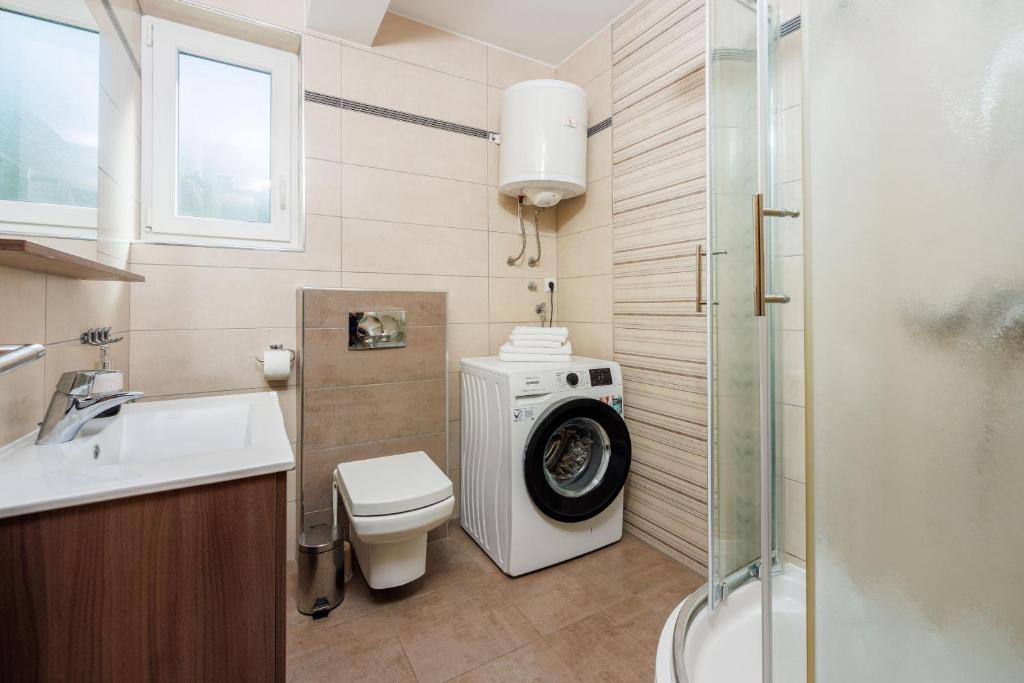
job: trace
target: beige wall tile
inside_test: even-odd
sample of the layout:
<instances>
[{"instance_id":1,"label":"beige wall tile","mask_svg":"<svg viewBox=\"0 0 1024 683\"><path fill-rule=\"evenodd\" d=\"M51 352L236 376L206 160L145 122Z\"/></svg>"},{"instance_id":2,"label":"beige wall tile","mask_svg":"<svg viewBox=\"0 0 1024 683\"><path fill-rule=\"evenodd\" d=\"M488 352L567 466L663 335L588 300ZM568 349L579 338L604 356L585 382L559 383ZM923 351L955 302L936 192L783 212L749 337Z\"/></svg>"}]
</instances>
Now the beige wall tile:
<instances>
[{"instance_id":1,"label":"beige wall tile","mask_svg":"<svg viewBox=\"0 0 1024 683\"><path fill-rule=\"evenodd\" d=\"M470 323L466 324L448 324L448 367L450 371L458 370L460 361L464 358L486 356L489 348L488 337L488 326L484 323Z\"/></svg>"},{"instance_id":2,"label":"beige wall tile","mask_svg":"<svg viewBox=\"0 0 1024 683\"><path fill-rule=\"evenodd\" d=\"M557 78L563 80L583 86L600 74L611 69L611 26L603 29L575 51L560 64L557 69Z\"/></svg>"},{"instance_id":3,"label":"beige wall tile","mask_svg":"<svg viewBox=\"0 0 1024 683\"><path fill-rule=\"evenodd\" d=\"M551 266L551 272L529 278L489 278L489 322L511 322L527 320L537 320L534 308L540 302L548 303L549 297L547 293L540 291L532 292L528 290L528 282L533 281L538 282L538 288L542 287L544 277L552 277L555 271L553 263ZM562 291L556 291L555 299L556 311Z\"/></svg>"},{"instance_id":4,"label":"beige wall tile","mask_svg":"<svg viewBox=\"0 0 1024 683\"><path fill-rule=\"evenodd\" d=\"M386 13L374 40L372 51L378 54L433 69L479 82L486 82L486 45L391 13Z\"/></svg>"},{"instance_id":5,"label":"beige wall tile","mask_svg":"<svg viewBox=\"0 0 1024 683\"><path fill-rule=\"evenodd\" d=\"M445 381L437 380L313 390L305 390L303 428L304 449L330 448L372 441L443 432L446 426L445 409Z\"/></svg>"},{"instance_id":6,"label":"beige wall tile","mask_svg":"<svg viewBox=\"0 0 1024 683\"><path fill-rule=\"evenodd\" d=\"M304 385L306 390L348 386L418 381L431 379L444 380L446 372L445 354L446 346L445 326L409 326L406 330L406 346L392 349L364 350L348 350L349 329L329 328L307 328L304 332Z\"/></svg>"},{"instance_id":7,"label":"beige wall tile","mask_svg":"<svg viewBox=\"0 0 1024 683\"><path fill-rule=\"evenodd\" d=\"M342 129L341 128L342 112L339 108L313 102L303 102L304 122L304 152L306 157L336 162L342 161L341 152Z\"/></svg>"},{"instance_id":8,"label":"beige wall tile","mask_svg":"<svg viewBox=\"0 0 1024 683\"><path fill-rule=\"evenodd\" d=\"M801 559L806 558L805 521L805 484L787 479L783 479L783 547L785 551Z\"/></svg>"},{"instance_id":9,"label":"beige wall tile","mask_svg":"<svg viewBox=\"0 0 1024 683\"><path fill-rule=\"evenodd\" d=\"M584 87L587 94L588 108L588 126L592 126L612 116L611 71L606 71L596 77Z\"/></svg>"},{"instance_id":10,"label":"beige wall tile","mask_svg":"<svg viewBox=\"0 0 1024 683\"><path fill-rule=\"evenodd\" d=\"M110 326L116 333L129 329L128 305L130 286L126 283L76 280L57 276L47 276L46 289L46 342L50 343L78 339L81 333L88 328Z\"/></svg>"},{"instance_id":11,"label":"beige wall tile","mask_svg":"<svg viewBox=\"0 0 1024 683\"><path fill-rule=\"evenodd\" d=\"M555 69L548 65L498 48L487 46L487 85L503 89L520 81L555 77Z\"/></svg>"},{"instance_id":12,"label":"beige wall tile","mask_svg":"<svg viewBox=\"0 0 1024 683\"><path fill-rule=\"evenodd\" d=\"M485 228L487 219L487 187L483 185L344 164L342 174L342 215L346 217L452 227Z\"/></svg>"},{"instance_id":13,"label":"beige wall tile","mask_svg":"<svg viewBox=\"0 0 1024 683\"><path fill-rule=\"evenodd\" d=\"M333 272L259 269L145 265L140 264L134 268L148 280L132 287L132 330L287 327L295 325L296 289L301 286L340 287L340 276Z\"/></svg>"},{"instance_id":14,"label":"beige wall tile","mask_svg":"<svg viewBox=\"0 0 1024 683\"><path fill-rule=\"evenodd\" d=\"M348 311L371 310L397 308L405 310L407 326L432 326L445 324L444 294L440 292L417 291L412 288L400 291L375 290L369 287L368 290L348 289L312 289L304 292L304 326L308 328L315 327L330 327L348 329Z\"/></svg>"},{"instance_id":15,"label":"beige wall tile","mask_svg":"<svg viewBox=\"0 0 1024 683\"><path fill-rule=\"evenodd\" d=\"M461 467L461 420L454 420L449 423L448 432L448 471L457 470Z\"/></svg>"},{"instance_id":16,"label":"beige wall tile","mask_svg":"<svg viewBox=\"0 0 1024 683\"><path fill-rule=\"evenodd\" d=\"M608 323L596 323L564 322L570 333L569 338L573 348L574 355L582 356L600 359L612 359L613 351L613 326Z\"/></svg>"},{"instance_id":17,"label":"beige wall tile","mask_svg":"<svg viewBox=\"0 0 1024 683\"><path fill-rule=\"evenodd\" d=\"M805 466L805 408L783 404L778 407L777 415L780 416L779 435L783 457L783 477L804 483L806 477Z\"/></svg>"},{"instance_id":18,"label":"beige wall tile","mask_svg":"<svg viewBox=\"0 0 1024 683\"><path fill-rule=\"evenodd\" d=\"M566 322L612 323L612 278L610 274L584 277L570 278L559 278L558 306L556 319Z\"/></svg>"},{"instance_id":19,"label":"beige wall tile","mask_svg":"<svg viewBox=\"0 0 1024 683\"><path fill-rule=\"evenodd\" d=\"M152 396L252 389L267 389L268 385L262 374L262 366L254 359L272 344L279 343L288 348L295 348L295 327L281 328L133 331L130 360L131 387ZM295 384L294 373L285 384Z\"/></svg>"},{"instance_id":20,"label":"beige wall tile","mask_svg":"<svg viewBox=\"0 0 1024 683\"><path fill-rule=\"evenodd\" d=\"M483 84L414 65L344 45L342 52L342 94L344 98L364 103L396 109L405 112L481 128L486 125L486 88Z\"/></svg>"},{"instance_id":21,"label":"beige wall tile","mask_svg":"<svg viewBox=\"0 0 1024 683\"><path fill-rule=\"evenodd\" d=\"M515 277L536 278L541 272L546 273L548 277L554 277L558 260L556 238L547 234L541 235L541 258L538 266L529 266L529 259L537 256L537 244L532 221L527 229L526 250L518 265L508 266L508 258L516 256L521 249L522 239L519 234L500 232L489 233L490 249L489 270L491 277ZM537 279L538 288L543 289L543 279Z\"/></svg>"},{"instance_id":22,"label":"beige wall tile","mask_svg":"<svg viewBox=\"0 0 1024 683\"><path fill-rule=\"evenodd\" d=\"M341 271L341 218L336 216L324 216L313 214L305 214L306 243L303 251L287 251L256 249L241 249L158 244L137 242L132 245L131 257L133 264L149 264L236 267Z\"/></svg>"},{"instance_id":23,"label":"beige wall tile","mask_svg":"<svg viewBox=\"0 0 1024 683\"><path fill-rule=\"evenodd\" d=\"M456 371L450 371L448 379L448 420L458 419L460 414L461 387L460 376L460 372Z\"/></svg>"},{"instance_id":24,"label":"beige wall tile","mask_svg":"<svg viewBox=\"0 0 1024 683\"><path fill-rule=\"evenodd\" d=\"M612 274L612 228L610 225L558 236L558 251L557 270L559 278L567 278L591 275Z\"/></svg>"},{"instance_id":25,"label":"beige wall tile","mask_svg":"<svg viewBox=\"0 0 1024 683\"><path fill-rule=\"evenodd\" d=\"M779 336L779 347L780 367L782 378L781 397L783 402L795 406L804 406L805 396L803 331L783 331Z\"/></svg>"},{"instance_id":26,"label":"beige wall tile","mask_svg":"<svg viewBox=\"0 0 1024 683\"><path fill-rule=\"evenodd\" d=\"M487 322L488 307L487 278L476 277L423 275L372 273L345 272L341 273L343 286L349 288L388 290L399 290L446 291L448 295L447 319L451 323Z\"/></svg>"},{"instance_id":27,"label":"beige wall tile","mask_svg":"<svg viewBox=\"0 0 1024 683\"><path fill-rule=\"evenodd\" d=\"M303 89L338 97L342 95L341 82L341 69L342 49L339 43L334 42L308 35L303 35L301 49L302 53L301 57L303 73Z\"/></svg>"},{"instance_id":28,"label":"beige wall tile","mask_svg":"<svg viewBox=\"0 0 1024 683\"><path fill-rule=\"evenodd\" d=\"M347 163L478 183L486 183L487 148L492 144L483 139L352 111L343 111L342 116L342 160Z\"/></svg>"},{"instance_id":29,"label":"beige wall tile","mask_svg":"<svg viewBox=\"0 0 1024 683\"><path fill-rule=\"evenodd\" d=\"M0 267L0 320L4 326L0 335L0 343L45 343L46 319L45 313L46 297L46 275L39 273L4 267Z\"/></svg>"},{"instance_id":30,"label":"beige wall tile","mask_svg":"<svg viewBox=\"0 0 1024 683\"><path fill-rule=\"evenodd\" d=\"M305 162L305 209L307 213L332 216L340 216L342 208L341 190L342 186L342 164L311 158L307 158Z\"/></svg>"},{"instance_id":31,"label":"beige wall tile","mask_svg":"<svg viewBox=\"0 0 1024 683\"><path fill-rule=\"evenodd\" d=\"M344 218L342 234L342 262L344 270L366 272L450 275L464 275L487 276L488 235L486 231Z\"/></svg>"},{"instance_id":32,"label":"beige wall tile","mask_svg":"<svg viewBox=\"0 0 1024 683\"><path fill-rule=\"evenodd\" d=\"M496 132L500 131L500 117L503 88L487 87L487 129Z\"/></svg>"},{"instance_id":33,"label":"beige wall tile","mask_svg":"<svg viewBox=\"0 0 1024 683\"><path fill-rule=\"evenodd\" d=\"M605 177L589 184L586 194L560 202L557 210L558 229L559 235L562 235L587 229L612 224L612 210L611 177Z\"/></svg>"},{"instance_id":34,"label":"beige wall tile","mask_svg":"<svg viewBox=\"0 0 1024 683\"><path fill-rule=\"evenodd\" d=\"M491 231L520 233L520 227L517 210L517 198L500 193L496 187L488 188L490 197L488 202L489 220L489 227ZM553 234L556 229L556 215L562 206L561 202L557 207L543 210L539 215L540 230L542 234ZM523 224L529 234L535 231L533 206L523 205Z\"/></svg>"},{"instance_id":35,"label":"beige wall tile","mask_svg":"<svg viewBox=\"0 0 1024 683\"><path fill-rule=\"evenodd\" d=\"M610 176L612 172L612 130L608 128L588 138L587 173L588 183Z\"/></svg>"},{"instance_id":36,"label":"beige wall tile","mask_svg":"<svg viewBox=\"0 0 1024 683\"><path fill-rule=\"evenodd\" d=\"M42 420L49 396L44 387L44 364L40 361L35 362L0 376L0 446L35 431L38 422Z\"/></svg>"}]
</instances>

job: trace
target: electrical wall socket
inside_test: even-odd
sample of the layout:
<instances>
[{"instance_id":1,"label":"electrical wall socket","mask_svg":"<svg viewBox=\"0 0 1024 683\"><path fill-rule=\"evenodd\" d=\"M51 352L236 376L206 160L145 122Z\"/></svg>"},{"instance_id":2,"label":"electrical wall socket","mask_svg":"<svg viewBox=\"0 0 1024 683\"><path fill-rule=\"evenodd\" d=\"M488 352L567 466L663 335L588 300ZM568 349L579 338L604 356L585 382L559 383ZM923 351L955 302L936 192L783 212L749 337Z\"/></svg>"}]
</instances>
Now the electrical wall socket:
<instances>
[{"instance_id":1,"label":"electrical wall socket","mask_svg":"<svg viewBox=\"0 0 1024 683\"><path fill-rule=\"evenodd\" d=\"M554 291L557 287L555 278L544 278L544 292L550 291Z\"/></svg>"}]
</instances>

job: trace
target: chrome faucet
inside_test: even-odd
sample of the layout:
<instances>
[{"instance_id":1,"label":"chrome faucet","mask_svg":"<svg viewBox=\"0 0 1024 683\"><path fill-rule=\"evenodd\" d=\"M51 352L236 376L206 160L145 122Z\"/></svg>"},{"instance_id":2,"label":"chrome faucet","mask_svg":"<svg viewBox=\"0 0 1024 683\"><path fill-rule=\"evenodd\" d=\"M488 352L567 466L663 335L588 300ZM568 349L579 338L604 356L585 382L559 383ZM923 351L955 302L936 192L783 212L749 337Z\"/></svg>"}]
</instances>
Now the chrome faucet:
<instances>
[{"instance_id":1,"label":"chrome faucet","mask_svg":"<svg viewBox=\"0 0 1024 683\"><path fill-rule=\"evenodd\" d=\"M123 404L133 402L142 397L143 392L123 391L123 372L110 370L69 371L61 376L43 420L35 444L42 445L65 443L73 440L85 424L102 413Z\"/></svg>"}]
</instances>

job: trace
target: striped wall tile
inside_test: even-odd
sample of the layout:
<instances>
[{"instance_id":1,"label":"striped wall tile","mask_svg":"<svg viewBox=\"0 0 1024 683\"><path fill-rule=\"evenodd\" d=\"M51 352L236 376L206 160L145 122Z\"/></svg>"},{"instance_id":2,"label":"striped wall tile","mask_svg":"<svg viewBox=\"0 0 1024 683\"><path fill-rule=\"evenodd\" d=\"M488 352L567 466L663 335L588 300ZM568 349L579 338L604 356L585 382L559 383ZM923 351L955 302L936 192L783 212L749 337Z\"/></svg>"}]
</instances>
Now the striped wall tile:
<instances>
[{"instance_id":1,"label":"striped wall tile","mask_svg":"<svg viewBox=\"0 0 1024 683\"><path fill-rule=\"evenodd\" d=\"M650 0L640 3L612 25L613 172L612 176L614 357L622 366L627 421L633 438L634 463L626 492L625 524L632 533L698 571L707 571L707 423L706 318L694 310L696 275L695 248L705 240L706 226L704 39L704 0Z\"/></svg>"}]
</instances>

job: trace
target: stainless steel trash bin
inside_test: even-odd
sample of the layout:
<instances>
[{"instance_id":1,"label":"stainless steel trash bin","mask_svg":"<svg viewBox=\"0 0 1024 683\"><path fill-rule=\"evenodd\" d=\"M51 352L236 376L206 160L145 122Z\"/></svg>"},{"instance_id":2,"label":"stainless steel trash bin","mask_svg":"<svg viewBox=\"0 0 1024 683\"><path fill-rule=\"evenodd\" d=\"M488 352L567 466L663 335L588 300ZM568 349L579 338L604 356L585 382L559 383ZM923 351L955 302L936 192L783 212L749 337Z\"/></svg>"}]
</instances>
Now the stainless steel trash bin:
<instances>
[{"instance_id":1,"label":"stainless steel trash bin","mask_svg":"<svg viewBox=\"0 0 1024 683\"><path fill-rule=\"evenodd\" d=\"M315 619L324 617L344 600L345 589L343 540L337 528L327 525L318 525L302 532L298 537L296 558L297 568L297 579L296 602L298 611L311 616Z\"/></svg>"}]
</instances>

